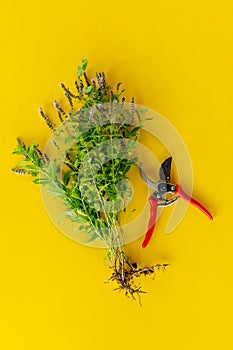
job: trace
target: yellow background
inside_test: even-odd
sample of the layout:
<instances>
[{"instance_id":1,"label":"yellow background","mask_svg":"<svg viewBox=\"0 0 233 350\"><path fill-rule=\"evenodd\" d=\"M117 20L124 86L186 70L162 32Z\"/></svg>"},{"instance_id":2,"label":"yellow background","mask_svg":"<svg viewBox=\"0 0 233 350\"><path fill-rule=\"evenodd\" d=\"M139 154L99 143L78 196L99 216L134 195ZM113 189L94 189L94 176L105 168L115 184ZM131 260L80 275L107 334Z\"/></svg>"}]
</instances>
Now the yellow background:
<instances>
[{"instance_id":1,"label":"yellow background","mask_svg":"<svg viewBox=\"0 0 233 350\"><path fill-rule=\"evenodd\" d=\"M34 349L165 349L232 349L233 264L232 259L233 230L232 223L232 83L233 33L231 0L215 1L117 1L31 1L2 2L0 15L1 63L1 171L0 300L1 323L0 349ZM166 235L164 231L170 214L163 211L150 247L142 253L141 246L142 238L127 247L127 253L141 262L170 262L171 266L166 273L158 272L156 279L143 278L142 283L148 293L143 298L143 308L116 292L111 292L111 286L102 283L109 275L103 251L85 247L75 243L60 234L50 221L42 205L39 188L27 178L14 175L10 171L17 161L11 154L17 135L29 142L33 139L44 145L50 133L36 112L39 105L50 111L53 100L62 98L59 82L72 83L75 78L77 65L84 56L89 59L91 72L105 70L112 84L119 80L124 82L128 97L133 95L138 103L154 109L170 120L183 137L192 158L194 173L194 196L209 208L215 217L212 223L195 209L190 207L183 221L172 235Z\"/></svg>"}]
</instances>

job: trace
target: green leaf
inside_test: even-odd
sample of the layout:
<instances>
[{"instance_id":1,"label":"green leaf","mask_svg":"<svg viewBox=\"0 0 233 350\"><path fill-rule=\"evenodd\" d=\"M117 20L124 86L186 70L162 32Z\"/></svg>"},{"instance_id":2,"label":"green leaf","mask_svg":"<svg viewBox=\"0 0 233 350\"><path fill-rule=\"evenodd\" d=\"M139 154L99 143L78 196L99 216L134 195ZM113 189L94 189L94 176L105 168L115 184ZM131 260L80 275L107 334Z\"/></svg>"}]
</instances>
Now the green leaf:
<instances>
[{"instance_id":1,"label":"green leaf","mask_svg":"<svg viewBox=\"0 0 233 350\"><path fill-rule=\"evenodd\" d=\"M37 178L31 182L34 182L32 183L39 184L47 184L51 181L49 179L45 178Z\"/></svg>"},{"instance_id":2,"label":"green leaf","mask_svg":"<svg viewBox=\"0 0 233 350\"><path fill-rule=\"evenodd\" d=\"M12 154L23 155L24 153L24 151L19 149L15 149L12 153Z\"/></svg>"},{"instance_id":3,"label":"green leaf","mask_svg":"<svg viewBox=\"0 0 233 350\"><path fill-rule=\"evenodd\" d=\"M82 212L82 211L77 209L77 215L79 215L79 216L84 218L88 216Z\"/></svg>"},{"instance_id":4,"label":"green leaf","mask_svg":"<svg viewBox=\"0 0 233 350\"><path fill-rule=\"evenodd\" d=\"M142 121L147 121L155 119L153 117L149 117L147 118L146 118Z\"/></svg>"},{"instance_id":5,"label":"green leaf","mask_svg":"<svg viewBox=\"0 0 233 350\"><path fill-rule=\"evenodd\" d=\"M67 186L71 177L72 172L70 171L72 170L68 170L64 173L63 178L63 182L65 186Z\"/></svg>"},{"instance_id":6,"label":"green leaf","mask_svg":"<svg viewBox=\"0 0 233 350\"><path fill-rule=\"evenodd\" d=\"M30 164L23 166L23 169L27 171L39 171L40 169L33 164L30 165Z\"/></svg>"},{"instance_id":7,"label":"green leaf","mask_svg":"<svg viewBox=\"0 0 233 350\"><path fill-rule=\"evenodd\" d=\"M82 59L82 67L83 71L85 71L87 67L88 63L88 60L86 59Z\"/></svg>"},{"instance_id":8,"label":"green leaf","mask_svg":"<svg viewBox=\"0 0 233 350\"><path fill-rule=\"evenodd\" d=\"M60 197L64 198L65 194L64 196L64 192L62 189L61 191L58 189L47 189L47 192L55 196L55 197L59 197L60 199Z\"/></svg>"},{"instance_id":9,"label":"green leaf","mask_svg":"<svg viewBox=\"0 0 233 350\"><path fill-rule=\"evenodd\" d=\"M38 176L38 172L31 172L31 174L30 175L34 177Z\"/></svg>"},{"instance_id":10,"label":"green leaf","mask_svg":"<svg viewBox=\"0 0 233 350\"><path fill-rule=\"evenodd\" d=\"M58 218L57 223L58 224L60 224L62 220L63 220L67 217L71 217L75 215L73 211L69 210L70 211L66 211L62 213L61 214Z\"/></svg>"},{"instance_id":11,"label":"green leaf","mask_svg":"<svg viewBox=\"0 0 233 350\"><path fill-rule=\"evenodd\" d=\"M76 199L80 199L78 200L82 199L80 197L76 192L72 192L71 197Z\"/></svg>"},{"instance_id":12,"label":"green leaf","mask_svg":"<svg viewBox=\"0 0 233 350\"><path fill-rule=\"evenodd\" d=\"M35 150L35 145L33 141L32 143L28 149L27 152L29 157L32 158L33 158Z\"/></svg>"},{"instance_id":13,"label":"green leaf","mask_svg":"<svg viewBox=\"0 0 233 350\"><path fill-rule=\"evenodd\" d=\"M26 158L26 159L23 160L17 163L16 168L23 166L24 167L30 160Z\"/></svg>"},{"instance_id":14,"label":"green leaf","mask_svg":"<svg viewBox=\"0 0 233 350\"><path fill-rule=\"evenodd\" d=\"M78 71L77 71L79 79L83 74L83 71L82 66L78 66Z\"/></svg>"},{"instance_id":15,"label":"green leaf","mask_svg":"<svg viewBox=\"0 0 233 350\"><path fill-rule=\"evenodd\" d=\"M137 133L140 128L141 130L141 126L138 126L134 128L130 133L131 136L135 136Z\"/></svg>"},{"instance_id":16,"label":"green leaf","mask_svg":"<svg viewBox=\"0 0 233 350\"><path fill-rule=\"evenodd\" d=\"M76 140L76 137L74 136L68 136L65 140L65 144L67 144L71 143Z\"/></svg>"},{"instance_id":17,"label":"green leaf","mask_svg":"<svg viewBox=\"0 0 233 350\"><path fill-rule=\"evenodd\" d=\"M55 179L56 174L55 163L53 159L51 162L50 160L50 162L47 169L49 177L52 179Z\"/></svg>"},{"instance_id":18,"label":"green leaf","mask_svg":"<svg viewBox=\"0 0 233 350\"><path fill-rule=\"evenodd\" d=\"M89 94L90 94L91 90L92 92L93 87L92 86L88 86L84 88L83 91L84 93Z\"/></svg>"},{"instance_id":19,"label":"green leaf","mask_svg":"<svg viewBox=\"0 0 233 350\"><path fill-rule=\"evenodd\" d=\"M148 112L148 109L145 108L140 111L140 115L143 116Z\"/></svg>"}]
</instances>

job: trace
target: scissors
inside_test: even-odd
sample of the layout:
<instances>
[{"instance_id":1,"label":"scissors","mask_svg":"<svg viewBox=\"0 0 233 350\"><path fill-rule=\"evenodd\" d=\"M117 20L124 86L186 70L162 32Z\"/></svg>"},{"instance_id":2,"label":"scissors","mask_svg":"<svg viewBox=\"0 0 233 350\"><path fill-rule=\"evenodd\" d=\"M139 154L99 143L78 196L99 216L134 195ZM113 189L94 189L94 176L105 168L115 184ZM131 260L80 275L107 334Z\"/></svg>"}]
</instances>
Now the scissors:
<instances>
[{"instance_id":1,"label":"scissors","mask_svg":"<svg viewBox=\"0 0 233 350\"><path fill-rule=\"evenodd\" d=\"M188 202L200 210L211 220L213 220L213 217L207 209L201 204L184 192L182 188L179 184L174 184L170 183L170 175L171 171L172 157L168 157L162 164L159 171L159 175L160 181L154 182L148 178L142 167L142 164L140 164L140 174L143 181L150 187L154 189L153 194L149 197L150 209L150 217L148 225L148 229L144 240L142 244L142 248L146 248L149 243L153 233L156 223L157 207L165 207L169 206L173 204L180 198L181 198ZM177 195L171 199L162 198L168 193L172 195Z\"/></svg>"}]
</instances>

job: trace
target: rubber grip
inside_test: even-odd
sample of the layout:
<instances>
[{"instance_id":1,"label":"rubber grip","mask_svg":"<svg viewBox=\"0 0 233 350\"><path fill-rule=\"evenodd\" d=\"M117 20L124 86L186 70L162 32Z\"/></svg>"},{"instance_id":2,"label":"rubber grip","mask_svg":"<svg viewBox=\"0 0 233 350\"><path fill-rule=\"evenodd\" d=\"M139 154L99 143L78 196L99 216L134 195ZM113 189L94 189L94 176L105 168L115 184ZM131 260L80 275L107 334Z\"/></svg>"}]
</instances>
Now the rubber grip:
<instances>
[{"instance_id":1,"label":"rubber grip","mask_svg":"<svg viewBox=\"0 0 233 350\"><path fill-rule=\"evenodd\" d=\"M213 217L208 210L204 207L198 202L194 199L187 195L182 189L180 185L176 185L176 193L182 198L186 201L188 202L200 210L211 220L213 220Z\"/></svg>"},{"instance_id":2,"label":"rubber grip","mask_svg":"<svg viewBox=\"0 0 233 350\"><path fill-rule=\"evenodd\" d=\"M149 243L153 233L156 222L157 208L157 204L158 200L152 195L153 196L149 197L150 209L150 221L149 219L147 234L146 232L145 238L142 244L142 248L146 248Z\"/></svg>"}]
</instances>

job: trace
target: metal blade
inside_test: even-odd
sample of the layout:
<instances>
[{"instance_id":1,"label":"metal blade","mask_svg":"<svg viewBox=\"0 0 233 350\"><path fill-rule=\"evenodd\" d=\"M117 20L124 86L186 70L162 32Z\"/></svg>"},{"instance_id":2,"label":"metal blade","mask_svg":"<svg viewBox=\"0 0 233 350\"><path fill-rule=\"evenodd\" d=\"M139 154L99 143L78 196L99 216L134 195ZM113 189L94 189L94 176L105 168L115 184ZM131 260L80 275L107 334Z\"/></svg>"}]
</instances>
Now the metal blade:
<instances>
[{"instance_id":1,"label":"metal blade","mask_svg":"<svg viewBox=\"0 0 233 350\"><path fill-rule=\"evenodd\" d=\"M140 174L142 179L146 184L152 188L157 191L157 182L154 182L148 178L142 167L142 163L140 163L139 170L140 170Z\"/></svg>"},{"instance_id":2,"label":"metal blade","mask_svg":"<svg viewBox=\"0 0 233 350\"><path fill-rule=\"evenodd\" d=\"M172 160L172 157L170 157L166 159L162 164L160 168L159 173L160 180L165 181L168 183L170 182L170 176Z\"/></svg>"}]
</instances>

